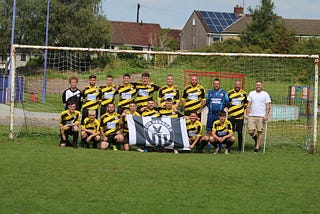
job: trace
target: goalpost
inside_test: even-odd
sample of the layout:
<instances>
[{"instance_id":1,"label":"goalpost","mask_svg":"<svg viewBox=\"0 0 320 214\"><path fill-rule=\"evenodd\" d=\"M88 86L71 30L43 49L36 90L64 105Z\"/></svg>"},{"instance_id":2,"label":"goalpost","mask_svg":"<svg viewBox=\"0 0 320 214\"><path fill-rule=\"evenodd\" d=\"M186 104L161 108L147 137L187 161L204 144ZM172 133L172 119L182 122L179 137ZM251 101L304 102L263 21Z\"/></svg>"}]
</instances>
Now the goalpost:
<instances>
[{"instance_id":1,"label":"goalpost","mask_svg":"<svg viewBox=\"0 0 320 214\"><path fill-rule=\"evenodd\" d=\"M317 125L318 103L318 69L319 55L252 54L246 53L209 53L187 52L145 51L84 48L22 45L13 45L13 51L11 85L15 85L15 75L24 76L25 80L24 101L15 104L16 92L14 87L10 88L9 138L13 139L22 133L42 133L47 132L51 129L57 132L59 112L63 110L61 100L61 94L68 86L67 78L72 75L77 75L80 79L78 84L80 89L88 83L87 77L91 74L97 74L97 85L105 84L105 74L113 74L115 84L121 83L121 78L124 73L130 73L133 81L139 81L141 73L148 71L151 75L151 81L160 86L166 85L166 77L169 73L174 75L174 83L179 89L181 98L187 74L194 73L200 77L199 82L208 90L212 88L212 80L216 77L222 77L222 88L228 91L233 87L231 83L236 79L242 79L243 87L247 92L254 90L254 82L261 79L264 83L264 88L272 97L272 119L269 123L268 132L268 140L274 144L287 143L302 146L306 140L308 131L313 134L312 140L314 153L316 149L318 129ZM302 115L299 111L300 106L290 103L288 88L296 85L307 86L310 90L310 112ZM48 51L49 72L47 102L39 102L41 94L38 86L43 77L41 72L36 71L40 68L32 67L32 63L41 61L45 50ZM18 62L19 56L23 54L29 56L29 66L22 65ZM104 59L107 65L104 69L92 64L100 57ZM167 59L165 65L159 64L159 58ZM312 114L313 123L306 119ZM68 54L78 59L72 59L68 59Z\"/></svg>"}]
</instances>

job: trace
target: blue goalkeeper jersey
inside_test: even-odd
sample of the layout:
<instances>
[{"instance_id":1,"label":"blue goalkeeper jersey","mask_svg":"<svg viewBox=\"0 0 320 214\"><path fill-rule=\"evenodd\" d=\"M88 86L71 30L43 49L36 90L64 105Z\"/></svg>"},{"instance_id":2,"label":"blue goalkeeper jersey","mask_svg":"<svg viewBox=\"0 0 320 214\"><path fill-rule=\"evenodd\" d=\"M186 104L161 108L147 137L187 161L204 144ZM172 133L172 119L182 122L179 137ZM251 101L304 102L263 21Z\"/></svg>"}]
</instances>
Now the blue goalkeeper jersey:
<instances>
[{"instance_id":1,"label":"blue goalkeeper jersey","mask_svg":"<svg viewBox=\"0 0 320 214\"><path fill-rule=\"evenodd\" d=\"M206 104L208 108L208 114L218 116L219 112L224 110L223 109L226 107L228 107L229 100L227 92L221 89L220 88L217 92L213 89L212 89L208 91L206 95Z\"/></svg>"}]
</instances>

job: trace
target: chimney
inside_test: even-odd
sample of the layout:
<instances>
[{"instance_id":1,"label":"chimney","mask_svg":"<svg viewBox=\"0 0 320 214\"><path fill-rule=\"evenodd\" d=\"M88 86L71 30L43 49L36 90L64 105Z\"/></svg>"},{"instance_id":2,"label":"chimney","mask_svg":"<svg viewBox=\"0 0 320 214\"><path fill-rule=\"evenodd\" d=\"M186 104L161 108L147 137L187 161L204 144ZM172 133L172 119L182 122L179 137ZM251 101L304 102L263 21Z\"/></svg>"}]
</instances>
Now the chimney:
<instances>
[{"instance_id":1,"label":"chimney","mask_svg":"<svg viewBox=\"0 0 320 214\"><path fill-rule=\"evenodd\" d=\"M137 18L136 22L139 23L139 16L140 8L140 4L138 2L137 7Z\"/></svg>"},{"instance_id":2,"label":"chimney","mask_svg":"<svg viewBox=\"0 0 320 214\"><path fill-rule=\"evenodd\" d=\"M238 5L237 4L234 8L234 13L239 14L237 15L244 14L244 8Z\"/></svg>"}]
</instances>

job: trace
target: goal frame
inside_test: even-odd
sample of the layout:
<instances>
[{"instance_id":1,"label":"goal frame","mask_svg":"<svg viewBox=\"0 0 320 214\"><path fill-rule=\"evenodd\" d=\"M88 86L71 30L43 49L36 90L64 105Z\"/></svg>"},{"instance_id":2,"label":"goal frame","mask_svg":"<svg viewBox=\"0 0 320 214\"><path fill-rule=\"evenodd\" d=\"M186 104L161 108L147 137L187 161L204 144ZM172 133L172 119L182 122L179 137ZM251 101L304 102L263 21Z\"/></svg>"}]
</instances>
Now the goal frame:
<instances>
[{"instance_id":1,"label":"goal frame","mask_svg":"<svg viewBox=\"0 0 320 214\"><path fill-rule=\"evenodd\" d=\"M174 52L164 51L147 51L125 50L104 49L94 48L88 48L66 47L45 46L25 45L13 44L11 50L10 56L12 56L11 61L10 73L9 80L10 86L9 90L10 94L10 111L9 134L9 138L13 140L14 138L14 115L15 93L15 76L16 70L15 66L16 62L16 48L31 49L36 49L48 51L49 50L58 50L92 52L104 52L117 54L120 53L144 54L148 55L161 54L173 56L209 56L242 57L248 57L281 58L299 58L314 59L314 88L316 89L314 93L314 111L313 118L314 122L313 126L314 130L313 135L313 154L316 154L317 146L317 134L318 126L317 122L318 104L318 75L319 55L315 55L275 54L269 54L247 53L212 53L190 52L178 51Z\"/></svg>"}]
</instances>

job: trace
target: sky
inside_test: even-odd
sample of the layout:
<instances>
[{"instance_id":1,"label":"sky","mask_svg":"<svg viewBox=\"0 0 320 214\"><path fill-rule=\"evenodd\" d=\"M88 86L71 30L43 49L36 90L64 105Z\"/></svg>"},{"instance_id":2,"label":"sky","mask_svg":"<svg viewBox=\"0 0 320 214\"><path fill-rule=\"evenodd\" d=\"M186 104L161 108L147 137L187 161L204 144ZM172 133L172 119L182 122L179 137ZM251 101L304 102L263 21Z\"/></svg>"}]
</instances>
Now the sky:
<instances>
[{"instance_id":1,"label":"sky","mask_svg":"<svg viewBox=\"0 0 320 214\"><path fill-rule=\"evenodd\" d=\"M255 8L260 4L260 0L103 0L103 11L109 21L121 21L136 22L137 16L137 4L140 3L140 10L139 21L146 23L154 23L159 24L163 28L182 29L194 10L201 10L217 12L233 12L234 7L237 5L244 6L244 13L248 13L248 7ZM274 13L285 18L304 19L320 19L320 0L273 0L275 7Z\"/></svg>"}]
</instances>

